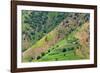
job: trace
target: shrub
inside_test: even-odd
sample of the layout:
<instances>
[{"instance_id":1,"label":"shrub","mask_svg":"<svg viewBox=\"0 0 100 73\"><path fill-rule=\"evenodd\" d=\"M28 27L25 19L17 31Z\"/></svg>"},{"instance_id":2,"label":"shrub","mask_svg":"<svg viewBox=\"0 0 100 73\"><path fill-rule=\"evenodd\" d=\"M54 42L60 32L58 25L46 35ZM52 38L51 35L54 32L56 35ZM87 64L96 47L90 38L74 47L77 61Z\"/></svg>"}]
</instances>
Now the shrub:
<instances>
[{"instance_id":1,"label":"shrub","mask_svg":"<svg viewBox=\"0 0 100 73\"><path fill-rule=\"evenodd\" d=\"M74 17L72 18L75 20L78 18Z\"/></svg>"},{"instance_id":2,"label":"shrub","mask_svg":"<svg viewBox=\"0 0 100 73\"><path fill-rule=\"evenodd\" d=\"M48 50L48 54L50 51L51 50Z\"/></svg>"},{"instance_id":3,"label":"shrub","mask_svg":"<svg viewBox=\"0 0 100 73\"><path fill-rule=\"evenodd\" d=\"M74 50L74 47L71 47L70 50Z\"/></svg>"},{"instance_id":4,"label":"shrub","mask_svg":"<svg viewBox=\"0 0 100 73\"><path fill-rule=\"evenodd\" d=\"M56 61L58 61L58 58L55 58Z\"/></svg>"},{"instance_id":5,"label":"shrub","mask_svg":"<svg viewBox=\"0 0 100 73\"><path fill-rule=\"evenodd\" d=\"M41 58L41 56L39 56L38 55L37 60Z\"/></svg>"},{"instance_id":6,"label":"shrub","mask_svg":"<svg viewBox=\"0 0 100 73\"><path fill-rule=\"evenodd\" d=\"M66 56L66 54L63 55Z\"/></svg>"},{"instance_id":7,"label":"shrub","mask_svg":"<svg viewBox=\"0 0 100 73\"><path fill-rule=\"evenodd\" d=\"M54 49L53 47L52 49Z\"/></svg>"},{"instance_id":8,"label":"shrub","mask_svg":"<svg viewBox=\"0 0 100 73\"><path fill-rule=\"evenodd\" d=\"M62 51L62 52L66 52L66 48L65 47Z\"/></svg>"},{"instance_id":9,"label":"shrub","mask_svg":"<svg viewBox=\"0 0 100 73\"><path fill-rule=\"evenodd\" d=\"M56 45L56 47L59 47L59 45Z\"/></svg>"},{"instance_id":10,"label":"shrub","mask_svg":"<svg viewBox=\"0 0 100 73\"><path fill-rule=\"evenodd\" d=\"M30 63L33 59L32 57L28 57L30 58L27 58Z\"/></svg>"},{"instance_id":11,"label":"shrub","mask_svg":"<svg viewBox=\"0 0 100 73\"><path fill-rule=\"evenodd\" d=\"M68 19L66 22L67 23L69 23Z\"/></svg>"},{"instance_id":12,"label":"shrub","mask_svg":"<svg viewBox=\"0 0 100 73\"><path fill-rule=\"evenodd\" d=\"M44 54L46 53L41 53L42 56L46 55Z\"/></svg>"},{"instance_id":13,"label":"shrub","mask_svg":"<svg viewBox=\"0 0 100 73\"><path fill-rule=\"evenodd\" d=\"M48 41L48 37L46 35L45 40L47 43Z\"/></svg>"}]
</instances>

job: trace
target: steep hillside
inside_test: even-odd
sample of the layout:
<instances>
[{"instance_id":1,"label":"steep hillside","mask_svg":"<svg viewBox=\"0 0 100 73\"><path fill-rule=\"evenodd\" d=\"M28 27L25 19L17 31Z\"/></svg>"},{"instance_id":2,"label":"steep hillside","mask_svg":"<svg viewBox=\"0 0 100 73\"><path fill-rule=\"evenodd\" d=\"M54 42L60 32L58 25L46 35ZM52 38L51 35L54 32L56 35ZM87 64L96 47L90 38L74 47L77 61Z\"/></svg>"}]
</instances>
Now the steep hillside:
<instances>
[{"instance_id":1,"label":"steep hillside","mask_svg":"<svg viewBox=\"0 0 100 73\"><path fill-rule=\"evenodd\" d=\"M53 46L48 49L48 51L39 56L38 56L36 60L33 59L33 62L40 61L52 61L67 60L74 60L85 59L89 59L89 46L88 46L89 44L88 39L89 39L89 35L87 30L90 30L88 29L89 27L89 23L88 22L84 24L80 27L79 27L74 31L67 36L63 37L65 38L61 40Z\"/></svg>"},{"instance_id":2,"label":"steep hillside","mask_svg":"<svg viewBox=\"0 0 100 73\"><path fill-rule=\"evenodd\" d=\"M41 54L43 57L45 53L46 52L50 52L49 48L52 48L50 47L55 46L56 43L60 43L58 42L64 39L64 38L68 36L73 32L75 32L73 31L77 29L77 28L82 26L85 22L89 21L88 16L87 18L88 14L74 13L73 13L69 15L58 25L50 32L43 37L43 38L38 41L31 47L23 53L23 60L22 58L23 62L28 62L34 60L40 59ZM73 44L70 43L70 46L72 46L71 50L75 51L76 52L76 50L74 50L74 48L73 47L77 46L75 47L79 47L80 44L76 44L75 46L73 46L73 45ZM74 43L76 43L77 39L75 38L74 37L72 41L76 41ZM72 40L68 41L67 39L67 42L69 42ZM60 46L64 44L63 42L63 44L57 46ZM68 47L66 46L62 48ZM54 47L53 49L55 50ZM77 59L76 57L75 59Z\"/></svg>"},{"instance_id":3,"label":"steep hillside","mask_svg":"<svg viewBox=\"0 0 100 73\"><path fill-rule=\"evenodd\" d=\"M54 12L40 11L25 10L22 10L22 52L23 52L33 45L34 44L44 36L52 30L58 25L59 25L59 24L62 20L66 18L67 15L68 17L68 13L62 12Z\"/></svg>"}]
</instances>

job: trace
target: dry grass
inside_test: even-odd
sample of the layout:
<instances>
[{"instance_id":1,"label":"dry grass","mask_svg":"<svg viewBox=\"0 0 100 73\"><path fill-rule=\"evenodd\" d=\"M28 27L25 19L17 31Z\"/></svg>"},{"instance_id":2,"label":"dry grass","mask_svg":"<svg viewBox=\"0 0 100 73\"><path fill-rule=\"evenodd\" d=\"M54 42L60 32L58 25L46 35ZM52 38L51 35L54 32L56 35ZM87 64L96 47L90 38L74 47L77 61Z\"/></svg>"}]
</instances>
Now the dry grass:
<instances>
[{"instance_id":1,"label":"dry grass","mask_svg":"<svg viewBox=\"0 0 100 73\"><path fill-rule=\"evenodd\" d=\"M89 33L87 32L89 29L89 23L85 23L81 28L79 32L77 32L75 36L76 36L77 39L78 37L81 47L80 48L76 50L76 54L82 56L84 58L89 58Z\"/></svg>"}]
</instances>

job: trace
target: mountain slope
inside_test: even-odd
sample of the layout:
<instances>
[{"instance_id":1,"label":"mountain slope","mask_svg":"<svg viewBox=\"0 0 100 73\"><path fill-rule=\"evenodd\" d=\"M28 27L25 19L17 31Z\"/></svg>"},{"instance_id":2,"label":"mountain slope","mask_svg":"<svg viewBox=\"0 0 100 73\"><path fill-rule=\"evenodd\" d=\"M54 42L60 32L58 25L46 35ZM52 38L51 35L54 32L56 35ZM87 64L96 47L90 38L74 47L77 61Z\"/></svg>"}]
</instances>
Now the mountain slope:
<instances>
[{"instance_id":1,"label":"mountain slope","mask_svg":"<svg viewBox=\"0 0 100 73\"><path fill-rule=\"evenodd\" d=\"M23 60L22 58L23 62L28 62L34 60L36 60L38 57L39 56L44 54L44 52L48 51L49 48L53 46L61 40L65 38L64 37L69 35L69 33L70 35L72 31L73 32L77 27L81 27L83 23L84 24L86 21L90 21L86 19L85 19L87 15L88 14L77 14L77 16L74 12L72 16L65 17L67 18L65 19L55 28L41 39L40 40L35 43L37 44L35 44L23 53Z\"/></svg>"},{"instance_id":2,"label":"mountain slope","mask_svg":"<svg viewBox=\"0 0 100 73\"><path fill-rule=\"evenodd\" d=\"M89 37L88 39L89 35L87 31L89 27L89 23L88 22L84 24L80 27L79 27L74 31L70 34L68 35L70 36L65 36L64 39L60 40L60 41L50 48L49 47L49 52L44 53L44 55L40 56L41 57L36 60L33 60L33 62L36 61L34 62L39 61L52 61L67 60L74 60L85 59L89 59L89 45L88 47L89 43L89 42L85 40L89 39ZM85 34L82 33L87 33ZM79 36L84 36L82 37Z\"/></svg>"},{"instance_id":3,"label":"mountain slope","mask_svg":"<svg viewBox=\"0 0 100 73\"><path fill-rule=\"evenodd\" d=\"M68 17L68 13L66 12L67 13L63 12L54 12L44 11L40 11L26 10L22 10L22 52L26 51L30 47L34 44L44 36L56 27L62 20L66 18L67 15Z\"/></svg>"}]
</instances>

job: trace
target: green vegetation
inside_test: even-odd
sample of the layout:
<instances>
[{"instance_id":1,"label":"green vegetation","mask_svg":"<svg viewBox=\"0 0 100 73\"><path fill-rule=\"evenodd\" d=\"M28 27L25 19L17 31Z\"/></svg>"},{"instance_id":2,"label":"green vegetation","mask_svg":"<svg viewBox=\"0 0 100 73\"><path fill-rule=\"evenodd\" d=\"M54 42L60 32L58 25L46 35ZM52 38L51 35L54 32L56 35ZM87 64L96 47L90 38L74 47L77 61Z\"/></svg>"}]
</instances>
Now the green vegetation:
<instances>
[{"instance_id":1,"label":"green vegetation","mask_svg":"<svg viewBox=\"0 0 100 73\"><path fill-rule=\"evenodd\" d=\"M85 59L89 59L89 25L89 19L90 15L87 13L75 13L69 12L71 13L65 12L67 13L61 12L55 12L37 11L31 11L23 10L22 13L22 40L23 46L22 44L23 57L22 61L25 62L29 62L34 61L32 62L51 61L69 60L76 60Z\"/></svg>"},{"instance_id":2,"label":"green vegetation","mask_svg":"<svg viewBox=\"0 0 100 73\"><path fill-rule=\"evenodd\" d=\"M37 60L32 60L35 61L41 61L39 62L44 61L51 61L64 60L71 60L84 59L89 59L85 57L85 58L81 56L76 54L76 48L77 50L80 45L78 41L80 41L76 38L75 37L76 32L77 34L77 30L79 32L83 26L78 28L68 36L67 35L67 39L66 37L62 40L60 41L50 48L49 49L48 51L50 51L44 55L39 59Z\"/></svg>"},{"instance_id":3,"label":"green vegetation","mask_svg":"<svg viewBox=\"0 0 100 73\"><path fill-rule=\"evenodd\" d=\"M43 11L45 12L41 11L33 11L29 10L31 11L27 10L22 10L22 34L23 34L22 38L23 42L24 42L22 48L23 46L23 50L24 48L26 49L22 51L24 51L30 47L34 44L49 32L53 29L64 19L65 19L65 18L68 14L69 13L59 12L49 12ZM49 40L53 37L49 37L48 40Z\"/></svg>"}]
</instances>

